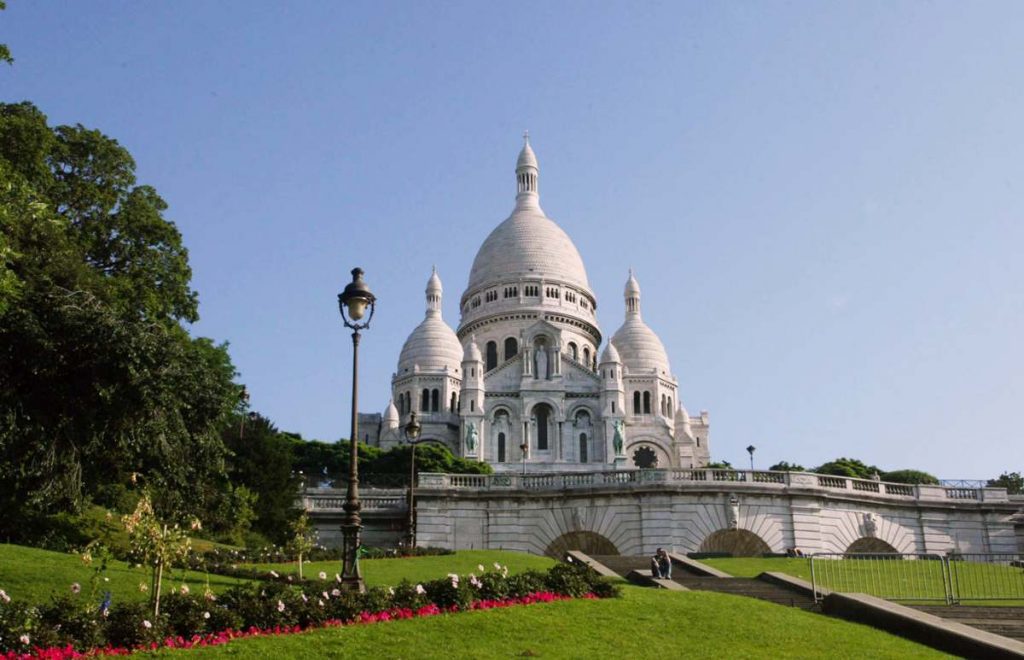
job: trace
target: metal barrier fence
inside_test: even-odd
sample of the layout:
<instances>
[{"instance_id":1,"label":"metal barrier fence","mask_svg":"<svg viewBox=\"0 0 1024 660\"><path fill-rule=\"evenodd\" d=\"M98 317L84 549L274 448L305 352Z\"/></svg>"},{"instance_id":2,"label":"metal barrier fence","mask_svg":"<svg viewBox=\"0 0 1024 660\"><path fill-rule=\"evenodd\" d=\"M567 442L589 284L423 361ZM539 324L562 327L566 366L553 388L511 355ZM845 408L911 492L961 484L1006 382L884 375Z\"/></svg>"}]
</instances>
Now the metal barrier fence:
<instances>
[{"instance_id":1,"label":"metal barrier fence","mask_svg":"<svg viewBox=\"0 0 1024 660\"><path fill-rule=\"evenodd\" d=\"M940 602L950 605L971 601L1024 600L1024 554L957 553L948 555L913 553L821 553L810 556L811 579L816 601L820 601L828 591L864 593L893 601Z\"/></svg>"}]
</instances>

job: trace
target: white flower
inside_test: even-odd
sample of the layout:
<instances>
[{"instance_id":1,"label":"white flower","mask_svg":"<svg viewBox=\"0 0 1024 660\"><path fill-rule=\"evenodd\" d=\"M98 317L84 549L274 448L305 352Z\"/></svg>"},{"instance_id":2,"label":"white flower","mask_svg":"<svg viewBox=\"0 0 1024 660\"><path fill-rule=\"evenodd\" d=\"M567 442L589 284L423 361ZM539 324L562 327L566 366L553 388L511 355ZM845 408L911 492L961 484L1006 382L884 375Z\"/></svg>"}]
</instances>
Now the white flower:
<instances>
[{"instance_id":1,"label":"white flower","mask_svg":"<svg viewBox=\"0 0 1024 660\"><path fill-rule=\"evenodd\" d=\"M271 577L278 578L279 576L280 575L276 572L272 570L270 572Z\"/></svg>"},{"instance_id":2,"label":"white flower","mask_svg":"<svg viewBox=\"0 0 1024 660\"><path fill-rule=\"evenodd\" d=\"M483 573L485 570L484 566L482 564L478 564L478 568L479 572Z\"/></svg>"},{"instance_id":3,"label":"white flower","mask_svg":"<svg viewBox=\"0 0 1024 660\"><path fill-rule=\"evenodd\" d=\"M285 605L280 599L277 603L277 608L278 612L283 612L285 609Z\"/></svg>"},{"instance_id":4,"label":"white flower","mask_svg":"<svg viewBox=\"0 0 1024 660\"><path fill-rule=\"evenodd\" d=\"M425 588L421 584L417 584L415 589L417 594L424 595L426 592Z\"/></svg>"},{"instance_id":5,"label":"white flower","mask_svg":"<svg viewBox=\"0 0 1024 660\"><path fill-rule=\"evenodd\" d=\"M211 616L209 612L207 611L203 613L203 618L208 620L210 617Z\"/></svg>"},{"instance_id":6,"label":"white flower","mask_svg":"<svg viewBox=\"0 0 1024 660\"><path fill-rule=\"evenodd\" d=\"M471 585L478 589L482 588L482 583L474 576L471 575L471 577L470 581Z\"/></svg>"},{"instance_id":7,"label":"white flower","mask_svg":"<svg viewBox=\"0 0 1024 660\"><path fill-rule=\"evenodd\" d=\"M80 593L81 589L81 588L80 584L76 582L71 584L70 589L72 593L76 594Z\"/></svg>"},{"instance_id":8,"label":"white flower","mask_svg":"<svg viewBox=\"0 0 1024 660\"><path fill-rule=\"evenodd\" d=\"M147 629L153 628L151 622L147 620L143 620L142 622L142 626Z\"/></svg>"},{"instance_id":9,"label":"white flower","mask_svg":"<svg viewBox=\"0 0 1024 660\"><path fill-rule=\"evenodd\" d=\"M331 595L335 597L339 597L342 595L340 590L336 588L331 591Z\"/></svg>"},{"instance_id":10,"label":"white flower","mask_svg":"<svg viewBox=\"0 0 1024 660\"><path fill-rule=\"evenodd\" d=\"M20 636L19 640L20 640L22 644L28 645L30 643L30 639L29 635L25 634L24 634Z\"/></svg>"},{"instance_id":11,"label":"white flower","mask_svg":"<svg viewBox=\"0 0 1024 660\"><path fill-rule=\"evenodd\" d=\"M329 600L330 597L327 591L323 591L325 592L322 592L322 595L325 600Z\"/></svg>"},{"instance_id":12,"label":"white flower","mask_svg":"<svg viewBox=\"0 0 1024 660\"><path fill-rule=\"evenodd\" d=\"M336 581L339 583L343 582L342 581L340 574L336 574L335 577Z\"/></svg>"},{"instance_id":13,"label":"white flower","mask_svg":"<svg viewBox=\"0 0 1024 660\"><path fill-rule=\"evenodd\" d=\"M307 603L308 601L308 600L307 596L303 593L302 592L301 597L304 603Z\"/></svg>"},{"instance_id":14,"label":"white flower","mask_svg":"<svg viewBox=\"0 0 1024 660\"><path fill-rule=\"evenodd\" d=\"M323 600L318 599L318 603L319 607L323 608L324 607L324 603Z\"/></svg>"},{"instance_id":15,"label":"white flower","mask_svg":"<svg viewBox=\"0 0 1024 660\"><path fill-rule=\"evenodd\" d=\"M190 591L189 587L185 584L182 584L180 588L180 593L183 595L188 595Z\"/></svg>"},{"instance_id":16,"label":"white flower","mask_svg":"<svg viewBox=\"0 0 1024 660\"><path fill-rule=\"evenodd\" d=\"M326 572L322 571L319 573L319 577L321 580L325 580L327 579L327 575Z\"/></svg>"},{"instance_id":17,"label":"white flower","mask_svg":"<svg viewBox=\"0 0 1024 660\"><path fill-rule=\"evenodd\" d=\"M495 569L500 571L501 570L501 566L497 561L496 563L495 561L494 566Z\"/></svg>"},{"instance_id":18,"label":"white flower","mask_svg":"<svg viewBox=\"0 0 1024 660\"><path fill-rule=\"evenodd\" d=\"M140 592L144 592L148 591L148 586L144 583L140 583L138 588Z\"/></svg>"},{"instance_id":19,"label":"white flower","mask_svg":"<svg viewBox=\"0 0 1024 660\"><path fill-rule=\"evenodd\" d=\"M391 595L393 596L395 595L395 591L394 587L389 587L388 591L390 596Z\"/></svg>"},{"instance_id":20,"label":"white flower","mask_svg":"<svg viewBox=\"0 0 1024 660\"><path fill-rule=\"evenodd\" d=\"M1 600L5 603L9 603L11 600L10 596L3 590L0 590L0 600Z\"/></svg>"}]
</instances>

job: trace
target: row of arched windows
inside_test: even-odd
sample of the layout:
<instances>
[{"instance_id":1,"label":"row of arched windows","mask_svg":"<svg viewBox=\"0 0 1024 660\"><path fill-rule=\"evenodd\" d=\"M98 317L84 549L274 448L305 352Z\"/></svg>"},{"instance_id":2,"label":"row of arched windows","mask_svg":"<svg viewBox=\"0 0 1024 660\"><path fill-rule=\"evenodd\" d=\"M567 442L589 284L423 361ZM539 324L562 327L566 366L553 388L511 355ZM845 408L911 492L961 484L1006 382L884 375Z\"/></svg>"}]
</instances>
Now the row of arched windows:
<instances>
[{"instance_id":1,"label":"row of arched windows","mask_svg":"<svg viewBox=\"0 0 1024 660\"><path fill-rule=\"evenodd\" d=\"M646 414L651 414L651 391L634 391L633 396L633 412L635 415ZM661 394L660 410L661 416L670 417L673 410L672 403L672 397Z\"/></svg>"},{"instance_id":2,"label":"row of arched windows","mask_svg":"<svg viewBox=\"0 0 1024 660\"><path fill-rule=\"evenodd\" d=\"M489 371L497 367L499 363L498 343L494 340L487 342L485 349L485 371ZM503 350L504 348L504 361L514 358L518 355L518 341L513 337L509 337L504 340Z\"/></svg>"},{"instance_id":3,"label":"row of arched windows","mask_svg":"<svg viewBox=\"0 0 1024 660\"><path fill-rule=\"evenodd\" d=\"M483 300L478 294L469 301L468 308L475 309L484 303L496 302L499 298L498 288L484 292ZM583 309L590 309L587 296L567 289L563 296L568 303L578 303ZM542 289L537 285L523 285L523 291L524 297L541 297ZM550 286L543 289L544 297L554 299L560 299L563 295L561 288L554 286ZM503 289L501 297L505 299L519 297L519 286L507 286Z\"/></svg>"},{"instance_id":4,"label":"row of arched windows","mask_svg":"<svg viewBox=\"0 0 1024 660\"><path fill-rule=\"evenodd\" d=\"M425 388L421 391L420 398L419 412L423 413L440 411L440 390ZM411 392L399 393L397 407L400 415L405 415L412 412L412 397ZM456 393L452 391L448 406L450 412L455 413L458 409L458 398Z\"/></svg>"}]
</instances>

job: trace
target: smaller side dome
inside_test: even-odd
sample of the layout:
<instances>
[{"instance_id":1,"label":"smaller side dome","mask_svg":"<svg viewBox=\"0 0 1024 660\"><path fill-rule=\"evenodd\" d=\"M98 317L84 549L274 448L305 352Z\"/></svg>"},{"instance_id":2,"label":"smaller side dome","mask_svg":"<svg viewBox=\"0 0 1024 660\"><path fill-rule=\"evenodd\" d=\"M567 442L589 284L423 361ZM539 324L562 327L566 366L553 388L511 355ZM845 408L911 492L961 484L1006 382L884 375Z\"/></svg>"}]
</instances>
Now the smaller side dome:
<instances>
[{"instance_id":1,"label":"smaller side dome","mask_svg":"<svg viewBox=\"0 0 1024 660\"><path fill-rule=\"evenodd\" d=\"M397 408L392 400L389 400L389 403L383 415L383 426L388 429L393 429L398 427L400 422L399 415Z\"/></svg>"},{"instance_id":2,"label":"smaller side dome","mask_svg":"<svg viewBox=\"0 0 1024 660\"><path fill-rule=\"evenodd\" d=\"M601 354L600 360L600 364L611 363L621 363L621 359L617 350L610 340Z\"/></svg>"},{"instance_id":3,"label":"smaller side dome","mask_svg":"<svg viewBox=\"0 0 1024 660\"><path fill-rule=\"evenodd\" d=\"M463 362L483 362L482 355L475 338L475 334L473 334L466 346L463 356Z\"/></svg>"},{"instance_id":4,"label":"smaller side dome","mask_svg":"<svg viewBox=\"0 0 1024 660\"><path fill-rule=\"evenodd\" d=\"M612 337L611 341L619 352L623 364L631 375L637 375L641 373L655 373L669 377L671 370L667 354L662 343L656 334L642 321L640 302L640 287L631 269L625 288L625 321Z\"/></svg>"},{"instance_id":5,"label":"smaller side dome","mask_svg":"<svg viewBox=\"0 0 1024 660\"><path fill-rule=\"evenodd\" d=\"M400 353L398 368L398 374L408 373L416 369L437 371L447 369L458 370L461 361L462 347L455 333L443 320L441 310L441 283L435 269L430 278L426 290L426 309L425 318L408 337Z\"/></svg>"}]
</instances>

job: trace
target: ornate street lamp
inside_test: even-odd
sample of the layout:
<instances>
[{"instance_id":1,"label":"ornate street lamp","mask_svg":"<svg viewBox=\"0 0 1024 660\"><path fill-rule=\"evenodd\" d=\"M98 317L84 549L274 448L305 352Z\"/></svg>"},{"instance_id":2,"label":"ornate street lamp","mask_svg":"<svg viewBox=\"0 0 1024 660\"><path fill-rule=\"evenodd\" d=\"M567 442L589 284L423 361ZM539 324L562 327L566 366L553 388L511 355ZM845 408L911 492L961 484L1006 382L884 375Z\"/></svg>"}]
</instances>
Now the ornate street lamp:
<instances>
[{"instance_id":1,"label":"ornate street lamp","mask_svg":"<svg viewBox=\"0 0 1024 660\"><path fill-rule=\"evenodd\" d=\"M364 592L365 588L358 562L358 554L361 543L361 505L358 492L358 349L360 337L360 330L368 328L375 310L375 297L362 279L363 270L357 267L351 271L353 278L338 297L339 309L345 326L353 330L353 359L351 413L350 459L347 494L343 508L346 514L342 527L343 537L343 561L341 577L343 589ZM366 316L368 306L370 313ZM360 324L365 315L366 320Z\"/></svg>"},{"instance_id":2,"label":"ornate street lamp","mask_svg":"<svg viewBox=\"0 0 1024 660\"><path fill-rule=\"evenodd\" d=\"M416 546L414 497L415 481L415 458L416 446L422 442L419 438L421 431L421 426L416 418L416 414L413 410L410 415L410 420L403 428L404 441L411 446L410 471L410 477L408 493L407 547L411 549Z\"/></svg>"},{"instance_id":3,"label":"ornate street lamp","mask_svg":"<svg viewBox=\"0 0 1024 660\"><path fill-rule=\"evenodd\" d=\"M746 450L750 456L750 469L754 471L754 464L753 459L754 453L756 449L753 445L749 445Z\"/></svg>"}]
</instances>

